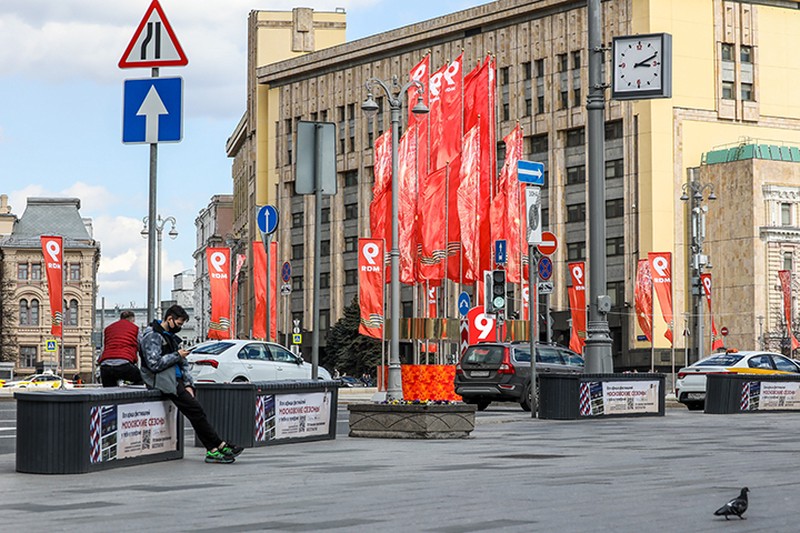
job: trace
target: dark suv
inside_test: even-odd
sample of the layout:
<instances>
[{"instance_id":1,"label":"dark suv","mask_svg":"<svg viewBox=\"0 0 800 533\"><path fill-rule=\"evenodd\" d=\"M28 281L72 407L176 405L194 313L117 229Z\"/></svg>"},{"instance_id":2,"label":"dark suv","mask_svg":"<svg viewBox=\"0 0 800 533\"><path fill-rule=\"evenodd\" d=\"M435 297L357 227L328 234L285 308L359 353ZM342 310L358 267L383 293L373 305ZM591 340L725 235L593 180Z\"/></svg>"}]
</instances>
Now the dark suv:
<instances>
[{"instance_id":1,"label":"dark suv","mask_svg":"<svg viewBox=\"0 0 800 533\"><path fill-rule=\"evenodd\" d=\"M456 393L462 397L464 402L477 405L478 410L484 410L493 401L509 401L518 402L525 411L531 411L530 343L512 342L514 343L483 343L469 346L456 367L454 384ZM539 344L536 348L536 373L582 373L584 369L584 361L582 357L568 349L557 345Z\"/></svg>"}]
</instances>

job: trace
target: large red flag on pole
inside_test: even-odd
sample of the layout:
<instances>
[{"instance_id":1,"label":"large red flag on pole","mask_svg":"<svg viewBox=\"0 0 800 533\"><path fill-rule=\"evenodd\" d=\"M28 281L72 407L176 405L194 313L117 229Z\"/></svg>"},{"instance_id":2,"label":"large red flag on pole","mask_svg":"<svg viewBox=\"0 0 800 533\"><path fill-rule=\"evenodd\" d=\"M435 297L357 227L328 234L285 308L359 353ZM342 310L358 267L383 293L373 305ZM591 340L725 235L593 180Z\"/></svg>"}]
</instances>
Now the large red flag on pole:
<instances>
[{"instance_id":1,"label":"large red flag on pole","mask_svg":"<svg viewBox=\"0 0 800 533\"><path fill-rule=\"evenodd\" d=\"M417 279L416 267L417 261L417 222L416 224L418 195L417 156L417 125L411 125L400 139L398 151L399 197L398 222L398 246L400 253L400 282L410 285L415 284Z\"/></svg>"},{"instance_id":2,"label":"large red flag on pole","mask_svg":"<svg viewBox=\"0 0 800 533\"><path fill-rule=\"evenodd\" d=\"M409 72L409 79L419 81L425 89L421 95L416 85L411 85L408 91L408 125L417 124L417 129L418 145L417 172L419 176L424 176L428 174L429 170L428 160L429 149L428 151L429 114L414 114L412 110L416 104L419 97L424 105L429 106L429 99L430 55L426 54L424 58Z\"/></svg>"},{"instance_id":3,"label":"large red flag on pole","mask_svg":"<svg viewBox=\"0 0 800 533\"><path fill-rule=\"evenodd\" d=\"M238 294L239 276L243 266L246 261L246 254L237 254L235 271L231 285L231 334L233 339L238 337L237 325L236 321L238 304Z\"/></svg>"},{"instance_id":4,"label":"large red flag on pole","mask_svg":"<svg viewBox=\"0 0 800 533\"><path fill-rule=\"evenodd\" d=\"M226 339L231 338L230 329L230 252L230 248L206 248L207 268L209 279L211 306L211 313L207 335L208 339Z\"/></svg>"},{"instance_id":5,"label":"large red flag on pole","mask_svg":"<svg viewBox=\"0 0 800 533\"><path fill-rule=\"evenodd\" d=\"M359 333L379 339L383 339L383 329L385 320L384 309L384 274L385 270L384 255L384 243L380 240L359 238L359 246L358 267L360 318Z\"/></svg>"},{"instance_id":6,"label":"large red flag on pole","mask_svg":"<svg viewBox=\"0 0 800 533\"><path fill-rule=\"evenodd\" d=\"M521 273L521 259L523 248L527 248L527 243L524 239L525 231L525 224L524 209L525 205L523 188L518 179L517 165L522 156L523 146L523 134L522 129L518 123L513 130L504 138L506 148L504 164L500 175L499 188L506 191L507 201L506 225L507 229L507 258L508 264L507 271L508 283L520 283L522 278Z\"/></svg>"},{"instance_id":7,"label":"large red flag on pole","mask_svg":"<svg viewBox=\"0 0 800 533\"><path fill-rule=\"evenodd\" d=\"M648 341L652 341L652 276L651 278L649 263L647 259L642 259L638 261L636 283L634 293L635 309L638 323L644 335Z\"/></svg>"},{"instance_id":8,"label":"large red flag on pole","mask_svg":"<svg viewBox=\"0 0 800 533\"><path fill-rule=\"evenodd\" d=\"M41 236L40 239L45 263L51 313L51 335L61 337L63 331L62 327L63 321L63 240L61 236Z\"/></svg>"},{"instance_id":9,"label":"large red flag on pole","mask_svg":"<svg viewBox=\"0 0 800 533\"><path fill-rule=\"evenodd\" d=\"M458 215L460 223L460 231L462 243L463 269L463 280L472 282L479 279L480 266L479 261L479 214L478 203L480 172L480 150L479 144L480 126L477 124L465 134L460 173L460 184L458 190Z\"/></svg>"},{"instance_id":10,"label":"large red flag on pole","mask_svg":"<svg viewBox=\"0 0 800 533\"><path fill-rule=\"evenodd\" d=\"M667 325L667 329L664 336L673 344L673 320L672 297L671 268L671 252L648 252L648 258L654 290L658 298L663 318Z\"/></svg>"},{"instance_id":11,"label":"large red flag on pole","mask_svg":"<svg viewBox=\"0 0 800 533\"><path fill-rule=\"evenodd\" d=\"M255 304L255 311L253 317L253 326L252 333L254 338L265 338L266 326L266 255L263 244L258 241L253 241L253 275ZM270 274L270 336L269 340L277 339L277 288L276 284L278 246L278 242L270 242L271 263Z\"/></svg>"},{"instance_id":12,"label":"large red flag on pole","mask_svg":"<svg viewBox=\"0 0 800 533\"><path fill-rule=\"evenodd\" d=\"M702 273L700 276L701 283L703 288L708 307L709 313L711 320L711 326L712 336L711 350L714 351L724 347L724 341L719 337L714 318L712 308L712 298L711 294L712 286L712 278L710 273Z\"/></svg>"},{"instance_id":13,"label":"large red flag on pole","mask_svg":"<svg viewBox=\"0 0 800 533\"><path fill-rule=\"evenodd\" d=\"M448 213L447 218L447 279L460 283L461 277L461 269L462 249L460 223L458 212L458 190L460 185L461 175L460 177L461 157L460 152L454 160L447 164L447 209Z\"/></svg>"},{"instance_id":14,"label":"large red flag on pole","mask_svg":"<svg viewBox=\"0 0 800 533\"><path fill-rule=\"evenodd\" d=\"M568 290L568 294L570 305L572 324L572 331L569 348L578 353L582 353L585 344L586 332L586 295L585 272L585 262L574 262L568 264L572 285Z\"/></svg>"},{"instance_id":15,"label":"large red flag on pole","mask_svg":"<svg viewBox=\"0 0 800 533\"><path fill-rule=\"evenodd\" d=\"M442 208L446 204L447 166L429 174L424 180L420 180L419 200L418 204L419 212L418 224L421 243L421 252L419 268L419 280L441 280L444 276L444 262L446 251L446 239L445 232L447 227L446 210Z\"/></svg>"},{"instance_id":16,"label":"large red flag on pole","mask_svg":"<svg viewBox=\"0 0 800 533\"><path fill-rule=\"evenodd\" d=\"M462 95L463 91L462 54L452 62L444 66L431 76L429 84L430 98L430 133L431 145L430 162L432 170L438 169L453 161L461 151L463 112Z\"/></svg>"},{"instance_id":17,"label":"large red flag on pole","mask_svg":"<svg viewBox=\"0 0 800 533\"><path fill-rule=\"evenodd\" d=\"M792 300L791 287L791 271L787 270L779 270L778 274L783 294L784 306L784 315L787 327L787 332L791 342L791 350L793 351L799 347L800 347L800 343L795 336L793 332L792 319L792 308L791 304Z\"/></svg>"},{"instance_id":18,"label":"large red flag on pole","mask_svg":"<svg viewBox=\"0 0 800 533\"><path fill-rule=\"evenodd\" d=\"M391 246L391 204L392 150L391 131L390 129L376 139L374 145L374 168L373 198L370 207L370 223L371 237L375 239L384 240L387 246Z\"/></svg>"}]
</instances>

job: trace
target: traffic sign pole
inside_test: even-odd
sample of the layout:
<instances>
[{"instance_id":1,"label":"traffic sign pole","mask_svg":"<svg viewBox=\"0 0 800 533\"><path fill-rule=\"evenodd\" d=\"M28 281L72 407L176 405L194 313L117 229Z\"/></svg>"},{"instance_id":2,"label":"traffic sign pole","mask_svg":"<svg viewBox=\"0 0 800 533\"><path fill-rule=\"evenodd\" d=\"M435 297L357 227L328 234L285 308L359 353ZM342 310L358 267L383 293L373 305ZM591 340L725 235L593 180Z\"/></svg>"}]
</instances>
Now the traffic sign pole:
<instances>
[{"instance_id":1,"label":"traffic sign pole","mask_svg":"<svg viewBox=\"0 0 800 533\"><path fill-rule=\"evenodd\" d=\"M528 274L529 288L529 323L531 371L531 413L532 418L536 418L538 408L537 379L535 363L536 357L536 342L538 339L537 327L538 323L538 296L534 262L534 246L529 244L529 270Z\"/></svg>"}]
</instances>

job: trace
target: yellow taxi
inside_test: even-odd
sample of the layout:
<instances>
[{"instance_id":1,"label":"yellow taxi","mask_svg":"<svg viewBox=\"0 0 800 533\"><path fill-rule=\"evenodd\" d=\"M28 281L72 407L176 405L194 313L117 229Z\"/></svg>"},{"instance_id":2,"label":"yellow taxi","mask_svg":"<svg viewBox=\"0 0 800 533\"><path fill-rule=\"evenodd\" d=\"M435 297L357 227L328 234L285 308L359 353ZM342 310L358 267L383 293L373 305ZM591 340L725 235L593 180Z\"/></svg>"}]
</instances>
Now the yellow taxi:
<instances>
[{"instance_id":1,"label":"yellow taxi","mask_svg":"<svg viewBox=\"0 0 800 533\"><path fill-rule=\"evenodd\" d=\"M5 389L13 388L18 389L57 389L61 387L62 378L55 374L49 373L38 374L30 375L18 380L8 381L1 386ZM73 388L73 383L65 378L64 383L64 388Z\"/></svg>"}]
</instances>

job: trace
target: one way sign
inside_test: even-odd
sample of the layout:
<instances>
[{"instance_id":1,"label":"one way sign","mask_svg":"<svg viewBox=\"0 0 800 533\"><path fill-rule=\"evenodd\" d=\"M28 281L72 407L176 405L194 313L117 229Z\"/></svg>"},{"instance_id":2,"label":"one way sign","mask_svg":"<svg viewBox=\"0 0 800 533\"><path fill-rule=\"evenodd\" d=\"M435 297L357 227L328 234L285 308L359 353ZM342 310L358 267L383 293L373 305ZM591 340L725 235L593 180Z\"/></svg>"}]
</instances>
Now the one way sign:
<instances>
[{"instance_id":1,"label":"one way sign","mask_svg":"<svg viewBox=\"0 0 800 533\"><path fill-rule=\"evenodd\" d=\"M167 78L158 78L124 80L123 130L123 143L130 144L169 142L179 142L182 137L182 117L183 79L179 77Z\"/></svg>"}]
</instances>

